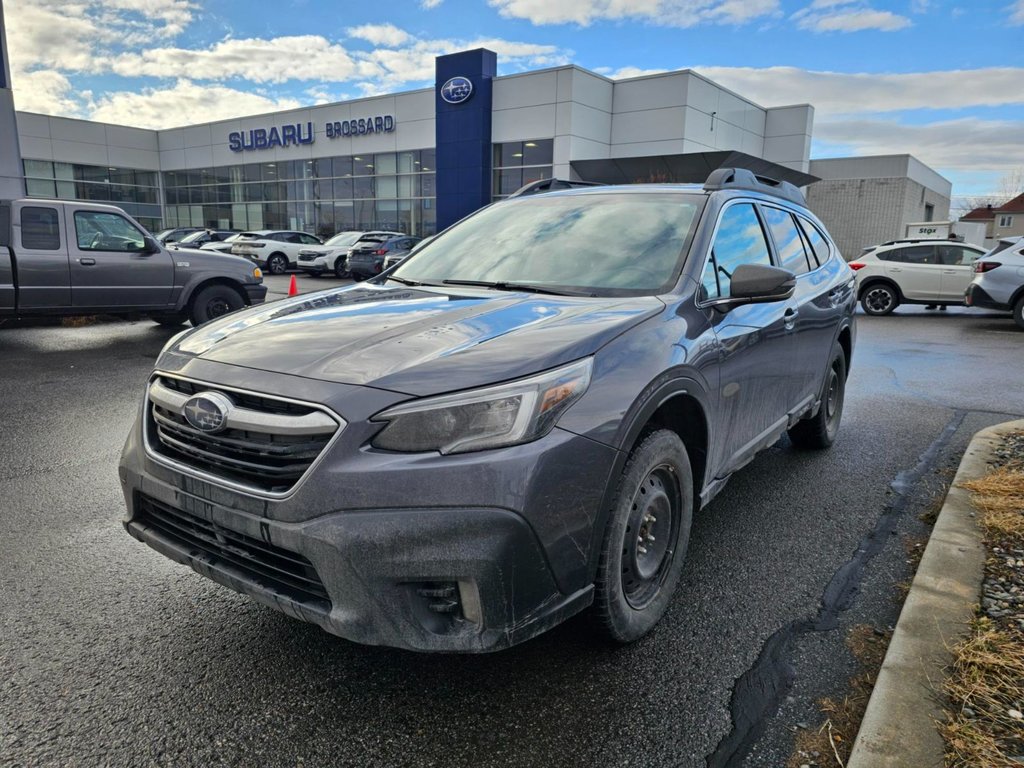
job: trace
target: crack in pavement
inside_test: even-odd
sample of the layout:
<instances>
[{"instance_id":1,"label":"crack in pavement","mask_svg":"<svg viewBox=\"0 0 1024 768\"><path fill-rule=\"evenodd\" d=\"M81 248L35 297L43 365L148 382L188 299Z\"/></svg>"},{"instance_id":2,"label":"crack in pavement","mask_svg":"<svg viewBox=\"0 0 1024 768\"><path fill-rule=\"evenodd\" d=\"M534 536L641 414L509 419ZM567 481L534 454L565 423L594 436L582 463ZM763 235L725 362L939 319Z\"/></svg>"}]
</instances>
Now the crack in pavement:
<instances>
[{"instance_id":1,"label":"crack in pavement","mask_svg":"<svg viewBox=\"0 0 1024 768\"><path fill-rule=\"evenodd\" d=\"M795 675L791 660L794 643L800 636L813 632L827 632L837 628L839 615L850 608L859 591L867 565L884 547L911 497L910 492L933 466L944 448L948 445L970 411L957 409L937 437L920 456L913 468L899 472L890 484L893 494L874 526L860 541L852 557L834 573L825 589L816 615L793 620L773 633L764 644L754 664L735 681L730 702L732 729L719 743L714 752L706 757L707 768L737 768L763 733L770 717L774 715L782 698L792 685Z\"/></svg>"}]
</instances>

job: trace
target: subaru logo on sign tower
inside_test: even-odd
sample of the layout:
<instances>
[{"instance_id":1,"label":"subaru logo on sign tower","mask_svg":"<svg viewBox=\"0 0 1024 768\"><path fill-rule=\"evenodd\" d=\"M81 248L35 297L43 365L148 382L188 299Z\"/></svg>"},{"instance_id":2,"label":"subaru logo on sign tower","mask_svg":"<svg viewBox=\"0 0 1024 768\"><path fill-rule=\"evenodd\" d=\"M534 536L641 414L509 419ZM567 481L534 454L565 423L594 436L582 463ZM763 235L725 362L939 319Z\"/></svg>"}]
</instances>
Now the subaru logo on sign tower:
<instances>
[{"instance_id":1,"label":"subaru logo on sign tower","mask_svg":"<svg viewBox=\"0 0 1024 768\"><path fill-rule=\"evenodd\" d=\"M213 433L221 431L226 426L227 416L233 405L232 401L224 395L217 392L205 392L192 397L186 401L182 409L182 413L187 423L195 429L205 433Z\"/></svg>"},{"instance_id":2,"label":"subaru logo on sign tower","mask_svg":"<svg viewBox=\"0 0 1024 768\"><path fill-rule=\"evenodd\" d=\"M440 91L442 99L451 104L459 104L468 100L471 96L473 92L473 87L472 83L468 78L461 76L457 76L450 79L445 82Z\"/></svg>"}]
</instances>

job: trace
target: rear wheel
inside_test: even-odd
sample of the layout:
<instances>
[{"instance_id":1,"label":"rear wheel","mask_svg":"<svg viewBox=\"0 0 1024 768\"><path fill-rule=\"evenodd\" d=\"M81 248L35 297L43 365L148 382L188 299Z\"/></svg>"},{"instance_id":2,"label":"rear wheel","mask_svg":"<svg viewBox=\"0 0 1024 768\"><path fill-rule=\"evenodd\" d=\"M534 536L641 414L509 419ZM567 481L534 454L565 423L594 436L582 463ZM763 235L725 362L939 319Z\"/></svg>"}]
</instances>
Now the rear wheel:
<instances>
[{"instance_id":1,"label":"rear wheel","mask_svg":"<svg viewBox=\"0 0 1024 768\"><path fill-rule=\"evenodd\" d=\"M351 272L351 276L354 281L359 282L366 280L369 276L356 272Z\"/></svg>"},{"instance_id":2,"label":"rear wheel","mask_svg":"<svg viewBox=\"0 0 1024 768\"><path fill-rule=\"evenodd\" d=\"M1014 320L1020 329L1024 330L1024 296L1021 297L1016 303L1013 310L1013 314Z\"/></svg>"},{"instance_id":3,"label":"rear wheel","mask_svg":"<svg viewBox=\"0 0 1024 768\"><path fill-rule=\"evenodd\" d=\"M197 326L241 308L245 305L241 295L234 289L226 285L214 284L201 289L193 296L190 302L189 317L193 326Z\"/></svg>"},{"instance_id":4,"label":"rear wheel","mask_svg":"<svg viewBox=\"0 0 1024 768\"><path fill-rule=\"evenodd\" d=\"M339 279L344 279L350 277L350 274L346 267L346 261L345 257L340 257L335 261L334 268L334 274Z\"/></svg>"},{"instance_id":5,"label":"rear wheel","mask_svg":"<svg viewBox=\"0 0 1024 768\"><path fill-rule=\"evenodd\" d=\"M883 283L876 283L867 287L861 294L861 305L866 314L879 316L890 314L899 304L899 297L896 290L890 285Z\"/></svg>"},{"instance_id":6,"label":"rear wheel","mask_svg":"<svg viewBox=\"0 0 1024 768\"><path fill-rule=\"evenodd\" d=\"M792 443L799 449L827 449L833 444L839 429L845 398L846 366L844 353L839 349L833 351L833 356L824 383L821 405L816 415L800 421L787 431Z\"/></svg>"},{"instance_id":7,"label":"rear wheel","mask_svg":"<svg viewBox=\"0 0 1024 768\"><path fill-rule=\"evenodd\" d=\"M621 643L634 641L648 632L665 613L679 580L688 544L693 511L693 481L687 450L677 434L668 430L658 430L648 434L633 450L623 470L612 511L605 532L597 577L594 610L600 628L608 638Z\"/></svg>"},{"instance_id":8,"label":"rear wheel","mask_svg":"<svg viewBox=\"0 0 1024 768\"><path fill-rule=\"evenodd\" d=\"M283 253L273 253L268 259L267 264L267 268L270 273L275 275L282 274L287 270L288 264L288 259Z\"/></svg>"}]
</instances>

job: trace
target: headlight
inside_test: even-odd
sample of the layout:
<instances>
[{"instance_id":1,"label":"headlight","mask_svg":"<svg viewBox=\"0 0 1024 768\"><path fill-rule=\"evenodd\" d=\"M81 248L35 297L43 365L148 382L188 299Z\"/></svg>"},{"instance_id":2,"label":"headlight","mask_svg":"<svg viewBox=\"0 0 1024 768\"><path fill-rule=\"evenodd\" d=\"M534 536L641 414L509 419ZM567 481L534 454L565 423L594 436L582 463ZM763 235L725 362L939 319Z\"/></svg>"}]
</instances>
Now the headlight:
<instances>
[{"instance_id":1,"label":"headlight","mask_svg":"<svg viewBox=\"0 0 1024 768\"><path fill-rule=\"evenodd\" d=\"M592 357L551 371L503 385L421 400L391 408L375 416L373 420L388 421L387 425L372 441L373 447L394 451L409 452L438 451L445 455L515 445L538 439L550 431L562 413L586 391L591 378Z\"/></svg>"}]
</instances>

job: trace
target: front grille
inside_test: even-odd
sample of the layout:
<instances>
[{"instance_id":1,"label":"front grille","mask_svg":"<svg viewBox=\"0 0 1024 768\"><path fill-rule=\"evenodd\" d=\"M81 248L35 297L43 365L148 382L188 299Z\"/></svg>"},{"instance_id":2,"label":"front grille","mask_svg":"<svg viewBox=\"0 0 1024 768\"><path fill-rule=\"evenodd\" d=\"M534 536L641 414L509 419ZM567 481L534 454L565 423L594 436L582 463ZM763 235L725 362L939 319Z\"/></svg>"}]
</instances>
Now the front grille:
<instances>
[{"instance_id":1,"label":"front grille","mask_svg":"<svg viewBox=\"0 0 1024 768\"><path fill-rule=\"evenodd\" d=\"M311 254L300 254L297 260L305 262L314 261L318 256Z\"/></svg>"},{"instance_id":2,"label":"front grille","mask_svg":"<svg viewBox=\"0 0 1024 768\"><path fill-rule=\"evenodd\" d=\"M134 522L151 529L161 538L188 550L192 557L201 557L205 561L225 569L259 587L270 590L321 611L329 612L331 607L330 598L312 563L301 555L253 537L237 532L170 506L144 495L139 495Z\"/></svg>"},{"instance_id":3,"label":"front grille","mask_svg":"<svg viewBox=\"0 0 1024 768\"><path fill-rule=\"evenodd\" d=\"M160 375L150 384L147 437L150 449L159 455L206 474L265 493L282 494L290 491L318 457L342 425L323 411L311 406ZM226 417L226 427L215 433L200 431L187 421L183 412L184 405L193 395L205 392L219 393L228 397L233 404Z\"/></svg>"}]
</instances>

